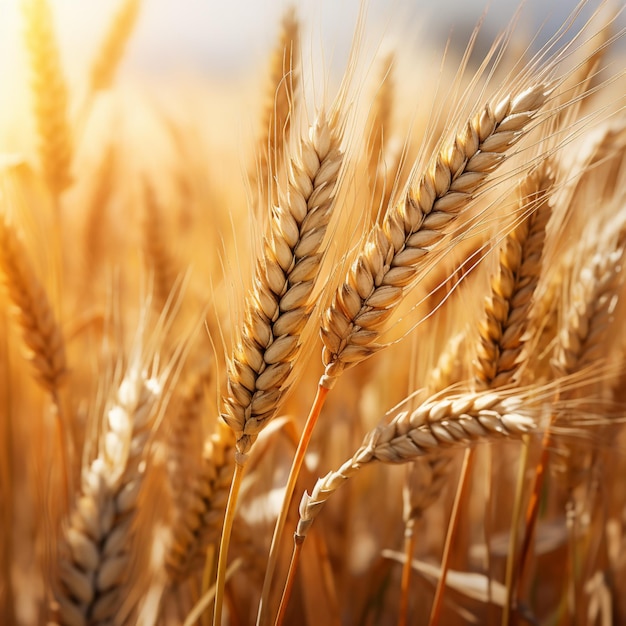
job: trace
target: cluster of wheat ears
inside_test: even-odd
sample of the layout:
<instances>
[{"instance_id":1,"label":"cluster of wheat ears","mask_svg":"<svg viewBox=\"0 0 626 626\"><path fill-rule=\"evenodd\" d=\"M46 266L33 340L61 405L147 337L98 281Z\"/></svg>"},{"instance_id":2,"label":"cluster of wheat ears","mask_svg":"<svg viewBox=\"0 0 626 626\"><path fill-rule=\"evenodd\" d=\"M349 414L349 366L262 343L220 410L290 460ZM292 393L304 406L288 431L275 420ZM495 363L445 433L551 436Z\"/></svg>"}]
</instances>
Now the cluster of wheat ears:
<instances>
[{"instance_id":1,"label":"cluster of wheat ears","mask_svg":"<svg viewBox=\"0 0 626 626\"><path fill-rule=\"evenodd\" d=\"M0 620L2 624L379 624L626 624L626 386L626 135L624 54L619 9L582 3L544 45L521 41L513 25L479 55L477 28L463 53L450 46L439 67L406 44L365 54L366 11L360 16L343 78L318 85L298 13L288 10L257 101L243 85L235 91L259 117L247 149L223 129L214 86L181 85L181 93L167 100L115 78L140 9L140 0L122 0L82 81L68 87L50 0L23 0L24 63L31 107L18 106L0 134L0 455Z\"/></svg>"}]
</instances>

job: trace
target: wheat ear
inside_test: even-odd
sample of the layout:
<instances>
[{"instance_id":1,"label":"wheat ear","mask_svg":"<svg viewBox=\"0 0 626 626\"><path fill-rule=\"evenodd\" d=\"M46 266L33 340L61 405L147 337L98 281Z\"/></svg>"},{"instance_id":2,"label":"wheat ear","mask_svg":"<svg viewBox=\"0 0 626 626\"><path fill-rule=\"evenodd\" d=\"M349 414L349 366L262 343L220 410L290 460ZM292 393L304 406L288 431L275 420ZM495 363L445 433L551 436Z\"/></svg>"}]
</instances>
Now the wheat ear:
<instances>
[{"instance_id":1,"label":"wheat ear","mask_svg":"<svg viewBox=\"0 0 626 626\"><path fill-rule=\"evenodd\" d=\"M233 454L235 441L232 431L224 425L218 424L216 431L205 443L199 468L191 483L186 485L182 497L179 518L174 525L172 540L166 556L166 567L171 584L180 584L205 564L207 548L219 540L227 502L228 492L234 469Z\"/></svg>"},{"instance_id":2,"label":"wheat ear","mask_svg":"<svg viewBox=\"0 0 626 626\"><path fill-rule=\"evenodd\" d=\"M391 135L391 124L394 108L395 87L392 73L393 69L394 58L393 54L389 54L381 61L380 84L375 96L367 122L366 134L367 140L367 178L369 185L371 204L371 223L381 222L384 214L384 210L389 202L396 168L390 167L386 157L388 152L387 144Z\"/></svg>"},{"instance_id":3,"label":"wheat ear","mask_svg":"<svg viewBox=\"0 0 626 626\"><path fill-rule=\"evenodd\" d=\"M356 453L337 470L329 473L317 481L310 495L305 492L300 505L300 519L296 532L296 539L302 542L323 505L334 492L365 465L376 462L403 464L452 446L467 447L479 441L508 437L518 437L533 430L537 424L529 410L525 409L521 398L512 396L505 397L493 392L465 394L457 398L427 401L413 411L403 411L396 415L390 423L378 427L366 435L363 444Z\"/></svg>"},{"instance_id":4,"label":"wheat ear","mask_svg":"<svg viewBox=\"0 0 626 626\"><path fill-rule=\"evenodd\" d=\"M45 290L34 272L25 249L13 227L4 215L0 214L0 263L9 296L17 311L19 325L21 326L23 340L29 352L29 359L33 367L35 377L41 386L49 392L58 405L60 390L67 372L65 345L62 333Z\"/></svg>"},{"instance_id":5,"label":"wheat ear","mask_svg":"<svg viewBox=\"0 0 626 626\"><path fill-rule=\"evenodd\" d=\"M289 136L296 99L300 81L299 61L300 57L300 25L294 8L290 6L283 17L279 42L272 55L270 66L270 92L262 124L263 134L259 149L260 161L256 175L252 177L257 183L260 200L265 198L265 190L269 184L270 199L275 199L277 191L274 176L278 171L283 160L286 140Z\"/></svg>"},{"instance_id":6,"label":"wheat ear","mask_svg":"<svg viewBox=\"0 0 626 626\"><path fill-rule=\"evenodd\" d=\"M97 457L82 469L81 489L64 531L58 566L59 582L55 589L54 617L59 626L69 626L109 624L119 619L120 610L128 592L125 588L131 564L136 557L132 548L133 544L134 523L144 470L143 453L159 404L162 382L145 374L142 363L131 363L124 378L115 390L107 408Z\"/></svg>"},{"instance_id":7,"label":"wheat ear","mask_svg":"<svg viewBox=\"0 0 626 626\"><path fill-rule=\"evenodd\" d=\"M200 473L201 450L198 445L201 431L201 415L204 404L204 381L202 377L197 377L183 395L175 413L168 413L167 418L170 425L170 431L167 435L168 459L168 473L173 505L172 532L172 541L165 559L168 576L172 578L177 569L178 560L175 556L179 553L178 546L184 545L186 539L199 523L194 525L188 514L196 509L191 494L195 494L195 489L189 487ZM176 403L170 402L170 411Z\"/></svg>"},{"instance_id":8,"label":"wheat ear","mask_svg":"<svg viewBox=\"0 0 626 626\"><path fill-rule=\"evenodd\" d=\"M61 66L58 49L54 33L52 14L47 0L24 0L23 7L25 22L25 37L27 50L29 54L34 111L39 143L39 155L43 176L52 194L56 197L71 184L72 137L67 117L67 89Z\"/></svg>"},{"instance_id":9,"label":"wheat ear","mask_svg":"<svg viewBox=\"0 0 626 626\"><path fill-rule=\"evenodd\" d=\"M173 293L179 274L176 263L169 247L167 234L164 232L163 213L156 196L156 192L148 181L144 186L144 204L145 208L144 229L144 235L143 239L146 263L152 272L154 297L153 304L157 310L161 310Z\"/></svg>"},{"instance_id":10,"label":"wheat ear","mask_svg":"<svg viewBox=\"0 0 626 626\"><path fill-rule=\"evenodd\" d=\"M579 268L572 278L571 287L561 328L557 338L555 351L552 363L556 375L569 375L604 359L611 349L610 341L615 338L608 334L614 326L616 317L623 309L619 304L623 297L624 281L624 261L626 254L626 228L623 223L614 235L601 237L604 242L603 249L599 250ZM588 444L584 442L566 440L557 442L558 453L568 459L565 468L556 465L559 474L570 492L585 478L589 458L586 452ZM575 391L562 391L561 396L570 397Z\"/></svg>"},{"instance_id":11,"label":"wheat ear","mask_svg":"<svg viewBox=\"0 0 626 626\"><path fill-rule=\"evenodd\" d=\"M622 270L626 243L623 229L619 240L616 244L594 254L589 262L583 265L573 284L570 304L565 316L563 325L559 333L553 363L556 373L563 375L570 374L601 359L606 352L606 343L617 295L623 281Z\"/></svg>"},{"instance_id":12,"label":"wheat ear","mask_svg":"<svg viewBox=\"0 0 626 626\"><path fill-rule=\"evenodd\" d=\"M522 137L529 122L546 101L549 91L548 84L539 83L518 94L508 96L487 105L473 117L449 145L445 145L433 159L425 174L413 182L404 199L387 213L382 225L373 228L361 252L351 267L344 283L338 290L323 317L322 326L324 374L321 384L330 388L344 369L357 363L373 353L379 346L375 344L385 323L401 300L407 287L411 285L428 254L444 236L447 228L470 202L482 186L485 180L506 158L506 152Z\"/></svg>"},{"instance_id":13,"label":"wheat ear","mask_svg":"<svg viewBox=\"0 0 626 626\"><path fill-rule=\"evenodd\" d=\"M543 163L525 178L519 190L521 210L529 213L507 236L500 250L498 269L491 282L491 293L485 301L484 316L479 325L480 338L475 366L475 382L479 388L495 388L511 383L519 368L524 336L528 321L528 315L539 278L546 226L551 214L550 193L554 185L554 176L548 164Z\"/></svg>"},{"instance_id":14,"label":"wheat ear","mask_svg":"<svg viewBox=\"0 0 626 626\"><path fill-rule=\"evenodd\" d=\"M141 0L121 0L92 62L89 75L89 87L92 93L107 89L113 81L126 47L136 23L141 6Z\"/></svg>"},{"instance_id":15,"label":"wheat ear","mask_svg":"<svg viewBox=\"0 0 626 626\"><path fill-rule=\"evenodd\" d=\"M311 297L323 254L321 249L333 205L342 159L337 125L322 112L310 130L309 137L301 143L301 154L290 161L288 190L283 200L273 209L269 231L265 237L262 254L257 262L253 289L247 301L244 324L229 364L225 420L236 434L238 454L246 454L262 429L273 416L284 392L294 361L300 350L301 336L312 306Z\"/></svg>"}]
</instances>

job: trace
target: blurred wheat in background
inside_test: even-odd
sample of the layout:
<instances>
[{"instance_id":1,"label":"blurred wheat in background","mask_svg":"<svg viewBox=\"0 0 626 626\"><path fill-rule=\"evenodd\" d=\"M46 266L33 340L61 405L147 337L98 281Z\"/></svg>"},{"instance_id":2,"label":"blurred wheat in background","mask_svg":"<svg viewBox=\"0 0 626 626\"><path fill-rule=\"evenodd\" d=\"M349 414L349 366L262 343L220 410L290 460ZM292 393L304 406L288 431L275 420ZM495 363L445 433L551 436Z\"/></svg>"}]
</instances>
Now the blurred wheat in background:
<instances>
[{"instance_id":1,"label":"blurred wheat in background","mask_svg":"<svg viewBox=\"0 0 626 626\"><path fill-rule=\"evenodd\" d=\"M441 46L413 39L392 19L373 36L365 6L349 26L353 39L345 54L318 55L319 34L295 6L283 11L271 55L231 81L194 72L170 83L123 71L124 61L149 0L120 0L77 56L61 35L72 12L46 0L20 0L20 35L2 82L0 132L0 621L3 625L190 624L495 624L626 624L626 113L623 14L609 2L582 2L552 32L527 30L517 14L499 35L486 37L481 24Z\"/></svg>"}]
</instances>

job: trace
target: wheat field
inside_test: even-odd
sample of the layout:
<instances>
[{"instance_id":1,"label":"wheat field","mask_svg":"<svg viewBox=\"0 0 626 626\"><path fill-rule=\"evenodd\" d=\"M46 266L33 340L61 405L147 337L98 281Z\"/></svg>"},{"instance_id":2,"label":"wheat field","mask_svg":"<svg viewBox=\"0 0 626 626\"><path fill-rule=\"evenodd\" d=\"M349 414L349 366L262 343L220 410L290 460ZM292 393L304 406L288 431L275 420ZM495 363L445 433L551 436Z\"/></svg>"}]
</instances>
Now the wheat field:
<instances>
[{"instance_id":1,"label":"wheat field","mask_svg":"<svg viewBox=\"0 0 626 626\"><path fill-rule=\"evenodd\" d=\"M355 21L353 42L340 71L314 54L310 26L292 6L277 25L273 50L242 79L225 84L204 74L160 87L122 69L148 2L119 0L91 46L68 66L59 14L50 0L21 0L18 69L3 78L0 131L0 615L1 625L409 625L626 625L626 58L620 3L582 1L552 36L526 31L517 17L487 44L480 27L438 49L408 40L389 23L372 44L365 4Z\"/></svg>"}]
</instances>

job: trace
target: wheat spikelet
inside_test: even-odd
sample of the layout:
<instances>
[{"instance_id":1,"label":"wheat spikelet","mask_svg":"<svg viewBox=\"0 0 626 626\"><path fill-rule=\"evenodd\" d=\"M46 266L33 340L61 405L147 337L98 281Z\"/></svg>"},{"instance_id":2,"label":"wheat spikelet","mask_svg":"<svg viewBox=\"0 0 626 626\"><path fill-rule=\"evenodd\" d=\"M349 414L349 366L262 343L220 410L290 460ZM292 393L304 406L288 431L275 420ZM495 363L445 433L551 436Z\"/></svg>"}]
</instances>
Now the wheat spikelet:
<instances>
[{"instance_id":1,"label":"wheat spikelet","mask_svg":"<svg viewBox=\"0 0 626 626\"><path fill-rule=\"evenodd\" d=\"M58 401L58 394L67 372L65 344L62 333L45 290L36 275L30 263L25 249L12 226L4 215L0 214L0 264L10 299L16 308L19 324L22 330L22 338L29 352L29 359L32 365L35 377L41 386L45 389Z\"/></svg>"},{"instance_id":2,"label":"wheat spikelet","mask_svg":"<svg viewBox=\"0 0 626 626\"><path fill-rule=\"evenodd\" d=\"M453 399L427 401L413 411L404 411L397 414L389 424L380 426L366 436L360 449L337 470L318 480L311 494L305 493L300 505L300 519L296 533L296 538L303 539L322 506L339 487L365 465L374 462L395 463L406 463L454 445L467 448L477 441L519 436L532 431L537 424L519 397L503 397L490 392L479 394L469 394Z\"/></svg>"},{"instance_id":3,"label":"wheat spikelet","mask_svg":"<svg viewBox=\"0 0 626 626\"><path fill-rule=\"evenodd\" d=\"M265 238L263 253L257 262L253 291L248 300L243 327L229 366L225 421L236 432L238 452L245 455L263 427L273 415L285 390L285 386L300 348L300 335L307 321L312 304L310 299L323 254L320 250L330 217L342 160L339 147L341 139L337 123L321 112L310 130L310 136L301 143L301 155L290 162L288 194L272 212L269 232Z\"/></svg>"},{"instance_id":4,"label":"wheat spikelet","mask_svg":"<svg viewBox=\"0 0 626 626\"><path fill-rule=\"evenodd\" d=\"M25 40L30 59L30 67L35 119L39 143L39 155L43 176L52 194L57 196L71 184L72 136L67 117L67 89L61 66L57 44L55 39L52 16L47 0L24 0L23 7L25 22Z\"/></svg>"},{"instance_id":5,"label":"wheat spikelet","mask_svg":"<svg viewBox=\"0 0 626 626\"><path fill-rule=\"evenodd\" d=\"M475 367L475 379L478 387L493 389L511 383L518 369L523 345L523 337L527 327L527 320L534 293L539 280L542 254L546 226L551 214L550 194L555 180L549 164L544 163L529 173L519 188L521 209L530 212L507 236L500 250L498 271L491 281L491 293L485 301L485 316L479 324L480 339Z\"/></svg>"},{"instance_id":6,"label":"wheat spikelet","mask_svg":"<svg viewBox=\"0 0 626 626\"><path fill-rule=\"evenodd\" d=\"M415 279L420 265L428 254L444 236L446 229L470 202L488 177L505 159L507 150L519 140L528 124L546 100L549 89L545 83L539 83L518 94L510 95L488 105L472 118L451 144L443 147L432 161L426 173L413 183L405 198L387 214L382 225L373 228L360 254L353 264L344 283L338 290L323 317L322 336L324 342L323 361L325 366L324 385L330 388L341 371L368 357L378 347L375 343L383 326L403 297L405 290Z\"/></svg>"},{"instance_id":7,"label":"wheat spikelet","mask_svg":"<svg viewBox=\"0 0 626 626\"><path fill-rule=\"evenodd\" d=\"M122 381L114 391L107 408L98 453L95 459L83 467L81 475L81 488L65 528L57 566L58 583L55 588L54 618L60 626L115 623L128 591L125 587L128 581L129 569L137 555L133 550L134 521L144 472L143 453L155 416L162 390L162 381L146 375L142 362L130 364Z\"/></svg>"},{"instance_id":8,"label":"wheat spikelet","mask_svg":"<svg viewBox=\"0 0 626 626\"><path fill-rule=\"evenodd\" d=\"M89 80L89 87L93 93L109 88L113 80L137 20L141 5L141 0L121 0L93 61L90 69Z\"/></svg>"}]
</instances>

